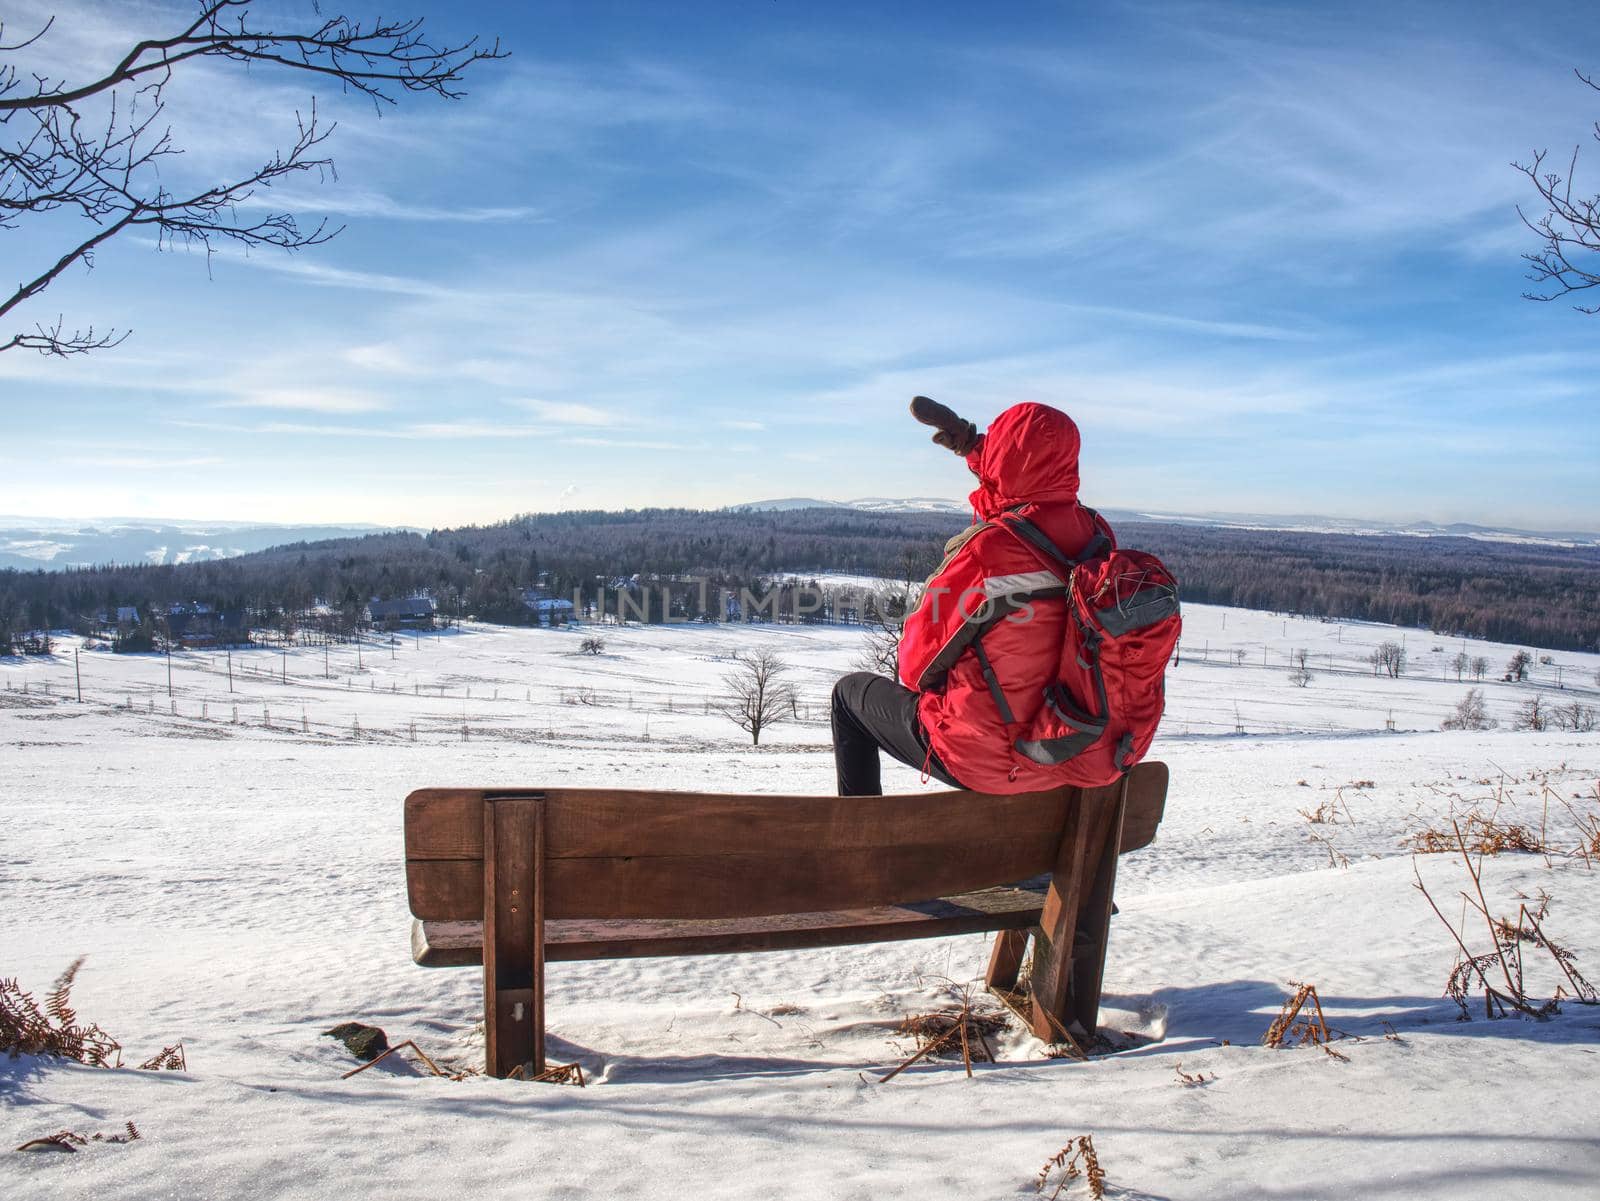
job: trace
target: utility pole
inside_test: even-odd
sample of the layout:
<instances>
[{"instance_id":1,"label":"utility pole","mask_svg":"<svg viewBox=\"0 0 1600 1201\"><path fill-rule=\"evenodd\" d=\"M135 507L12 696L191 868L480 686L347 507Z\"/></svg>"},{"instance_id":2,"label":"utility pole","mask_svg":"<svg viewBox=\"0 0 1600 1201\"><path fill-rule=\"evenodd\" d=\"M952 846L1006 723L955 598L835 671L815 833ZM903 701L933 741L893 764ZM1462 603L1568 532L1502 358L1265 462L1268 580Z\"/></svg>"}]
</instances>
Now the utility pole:
<instances>
[{"instance_id":1,"label":"utility pole","mask_svg":"<svg viewBox=\"0 0 1600 1201\"><path fill-rule=\"evenodd\" d=\"M233 675L231 663L231 647L227 651L228 690L230 694L234 691L233 680Z\"/></svg>"},{"instance_id":2,"label":"utility pole","mask_svg":"<svg viewBox=\"0 0 1600 1201\"><path fill-rule=\"evenodd\" d=\"M325 679L330 678L328 651L328 646L326 641L324 646L325 660Z\"/></svg>"},{"instance_id":3,"label":"utility pole","mask_svg":"<svg viewBox=\"0 0 1600 1201\"><path fill-rule=\"evenodd\" d=\"M74 662L77 698L77 702L82 704L81 679L81 671L79 661L79 648L74 648Z\"/></svg>"},{"instance_id":4,"label":"utility pole","mask_svg":"<svg viewBox=\"0 0 1600 1201\"><path fill-rule=\"evenodd\" d=\"M361 636L359 630L356 635L356 646L358 658L358 672L362 671Z\"/></svg>"},{"instance_id":5,"label":"utility pole","mask_svg":"<svg viewBox=\"0 0 1600 1201\"><path fill-rule=\"evenodd\" d=\"M287 658L287 653L285 648L282 652L282 659L283 663L282 672L282 683L286 684L287 680L287 672L286 668Z\"/></svg>"},{"instance_id":6,"label":"utility pole","mask_svg":"<svg viewBox=\"0 0 1600 1201\"><path fill-rule=\"evenodd\" d=\"M172 675L171 652L170 640L166 649L167 683L169 698L173 696Z\"/></svg>"}]
</instances>

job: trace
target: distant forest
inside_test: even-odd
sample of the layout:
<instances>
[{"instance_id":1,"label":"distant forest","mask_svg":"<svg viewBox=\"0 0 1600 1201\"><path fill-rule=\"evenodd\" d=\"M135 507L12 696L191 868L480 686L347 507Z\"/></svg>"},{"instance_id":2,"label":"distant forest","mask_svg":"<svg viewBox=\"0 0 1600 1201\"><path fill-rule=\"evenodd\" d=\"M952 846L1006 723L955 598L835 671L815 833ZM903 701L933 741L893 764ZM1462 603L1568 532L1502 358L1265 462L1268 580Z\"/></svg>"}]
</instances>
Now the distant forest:
<instances>
[{"instance_id":1,"label":"distant forest","mask_svg":"<svg viewBox=\"0 0 1600 1201\"><path fill-rule=\"evenodd\" d=\"M90 629L100 615L135 606L145 621L178 602L202 602L220 610L245 611L253 623L291 631L316 609L353 622L366 601L428 594L448 614L523 625L534 619L523 599L529 588L593 604L602 588L613 594L629 580L704 579L715 590L764 592L772 574L842 573L920 579L937 566L945 539L960 529L960 519L933 513L876 513L830 508L772 512L663 509L529 515L486 526L294 544L220 561L161 566L132 565L51 572L0 570L0 650L30 628ZM1336 535L1123 522L1116 528L1120 543L1156 552L1173 568L1188 601L1332 618L1368 620L1553 649L1600 650L1600 551L1450 538ZM714 605L689 599L677 614L721 618Z\"/></svg>"}]
</instances>

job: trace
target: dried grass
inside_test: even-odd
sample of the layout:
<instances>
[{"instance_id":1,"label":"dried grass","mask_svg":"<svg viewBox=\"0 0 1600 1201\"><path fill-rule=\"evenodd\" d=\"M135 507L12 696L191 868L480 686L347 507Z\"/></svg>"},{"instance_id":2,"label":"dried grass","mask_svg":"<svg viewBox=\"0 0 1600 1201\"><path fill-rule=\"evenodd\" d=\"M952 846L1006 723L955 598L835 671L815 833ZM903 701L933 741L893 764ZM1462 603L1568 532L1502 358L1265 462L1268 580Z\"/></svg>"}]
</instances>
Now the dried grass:
<instances>
[{"instance_id":1,"label":"dried grass","mask_svg":"<svg viewBox=\"0 0 1600 1201\"><path fill-rule=\"evenodd\" d=\"M1082 1135L1070 1140L1061 1150L1047 1160L1037 1175L1035 1182L1035 1192L1041 1194L1051 1185L1051 1176L1055 1177L1054 1189L1049 1194L1050 1201L1056 1201L1063 1196L1073 1181L1081 1176L1085 1180L1089 1196L1097 1201L1104 1201L1106 1175L1099 1161L1091 1135Z\"/></svg>"},{"instance_id":2,"label":"dried grass","mask_svg":"<svg viewBox=\"0 0 1600 1201\"><path fill-rule=\"evenodd\" d=\"M1460 1008L1459 1020L1470 1020L1472 995L1482 990L1485 1016L1493 1021L1514 1012L1542 1021L1559 1012L1563 998L1583 1004L1600 1004L1600 996L1578 970L1574 953L1547 938L1541 924L1551 899L1543 893L1532 908L1523 899L1514 920L1492 915L1481 882L1481 859L1490 851L1475 851L1460 823L1452 821L1455 844L1472 884L1472 891L1461 890L1463 901L1483 919L1492 949L1473 953L1461 932L1443 915L1413 861L1414 885L1452 935L1459 954L1443 990ZM1566 980L1550 999L1540 1002L1529 996L1525 980L1523 946L1545 951Z\"/></svg>"},{"instance_id":3,"label":"dried grass","mask_svg":"<svg viewBox=\"0 0 1600 1201\"><path fill-rule=\"evenodd\" d=\"M1046 1057L1054 1059L1071 1058L1087 1061L1089 1057L1087 1048L1053 1015L1047 1012L1046 1017L1057 1040L1047 1044ZM1021 990L1012 991L996 987L988 991L1021 1023L1024 1029L1032 1030L1033 999L1028 992ZM1024 965L1023 976L1028 975L1028 966Z\"/></svg>"},{"instance_id":4,"label":"dried grass","mask_svg":"<svg viewBox=\"0 0 1600 1201\"><path fill-rule=\"evenodd\" d=\"M971 985L955 985L954 989L957 1004L926 1014L906 1016L896 1029L896 1034L911 1037L916 1047L914 1053L879 1080L886 1083L923 1058L945 1051L953 1053L959 1047L967 1076L972 1077L972 1062L995 1062L995 1056L988 1038L1006 1028L1007 1018L1003 1011L991 1007L977 1008Z\"/></svg>"},{"instance_id":5,"label":"dried grass","mask_svg":"<svg viewBox=\"0 0 1600 1201\"><path fill-rule=\"evenodd\" d=\"M1338 824L1342 814L1343 821L1349 824L1355 824L1355 820L1351 814L1343 797L1343 787L1335 790L1333 798L1320 802L1314 810L1298 809L1299 814L1312 824Z\"/></svg>"},{"instance_id":6,"label":"dried grass","mask_svg":"<svg viewBox=\"0 0 1600 1201\"><path fill-rule=\"evenodd\" d=\"M587 1085L580 1065L575 1062L570 1064L553 1066L533 1078L533 1082L542 1082L563 1085L574 1085L581 1088Z\"/></svg>"},{"instance_id":7,"label":"dried grass","mask_svg":"<svg viewBox=\"0 0 1600 1201\"><path fill-rule=\"evenodd\" d=\"M1203 1071L1196 1073L1186 1073L1182 1069L1180 1060L1175 1065L1176 1083L1184 1087L1203 1087L1216 1081L1217 1077L1214 1073L1209 1076Z\"/></svg>"},{"instance_id":8,"label":"dried grass","mask_svg":"<svg viewBox=\"0 0 1600 1201\"><path fill-rule=\"evenodd\" d=\"M1328 855L1330 867L1348 869L1350 865L1350 860L1348 856L1337 848L1330 839L1312 832L1308 837L1308 841L1322 847Z\"/></svg>"},{"instance_id":9,"label":"dried grass","mask_svg":"<svg viewBox=\"0 0 1600 1201\"><path fill-rule=\"evenodd\" d=\"M1592 794L1573 793L1570 801L1559 792L1556 784L1569 770L1564 762L1553 769L1531 772L1522 777L1502 771L1499 777L1474 780L1476 786L1493 790L1487 794L1470 798L1437 787L1430 790L1450 801L1448 824L1431 824L1412 835L1404 844L1415 853L1458 854L1462 840L1470 853L1480 856L1507 853L1532 853L1552 857L1582 858L1591 869L1600 855L1600 812L1581 811L1570 802L1592 800L1600 805L1600 781L1592 785ZM1507 805L1528 808L1537 802L1540 810L1536 831L1530 817L1516 822L1501 816ZM1552 802L1567 812L1576 838L1569 846L1566 834L1551 824Z\"/></svg>"},{"instance_id":10,"label":"dried grass","mask_svg":"<svg viewBox=\"0 0 1600 1201\"><path fill-rule=\"evenodd\" d=\"M1480 855L1497 855L1505 852L1546 853L1550 851L1542 835L1535 833L1522 824L1498 822L1493 815L1472 812L1465 815L1464 830L1460 819L1452 819L1452 830L1447 831L1432 827L1425 828L1412 836L1411 847L1416 853L1455 853L1464 839L1467 851Z\"/></svg>"},{"instance_id":11,"label":"dried grass","mask_svg":"<svg viewBox=\"0 0 1600 1201\"><path fill-rule=\"evenodd\" d=\"M435 1077L449 1078L449 1074L445 1072L424 1052L413 1041L408 1039L389 1048L366 1063L342 1075L340 1079L348 1079L375 1066L403 1049L409 1048Z\"/></svg>"}]
</instances>

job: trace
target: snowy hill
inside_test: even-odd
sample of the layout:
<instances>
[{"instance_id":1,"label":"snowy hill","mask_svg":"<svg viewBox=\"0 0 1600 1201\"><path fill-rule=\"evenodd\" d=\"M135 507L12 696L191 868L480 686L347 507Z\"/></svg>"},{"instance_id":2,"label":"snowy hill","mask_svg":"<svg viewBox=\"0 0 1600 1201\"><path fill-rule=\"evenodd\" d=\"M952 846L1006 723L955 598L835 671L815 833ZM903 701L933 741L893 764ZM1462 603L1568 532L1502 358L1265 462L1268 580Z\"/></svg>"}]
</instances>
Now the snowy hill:
<instances>
[{"instance_id":1,"label":"snowy hill","mask_svg":"<svg viewBox=\"0 0 1600 1201\"><path fill-rule=\"evenodd\" d=\"M61 570L69 567L117 564L172 564L228 558L259 550L297 542L353 537L400 528L365 525L302 525L174 520L107 519L94 521L0 516L0 568Z\"/></svg>"},{"instance_id":2,"label":"snowy hill","mask_svg":"<svg viewBox=\"0 0 1600 1201\"><path fill-rule=\"evenodd\" d=\"M1378 536L1455 537L1501 542L1571 547L1600 547L1600 533L1585 531L1529 531L1506 527L1492 527L1468 523L1394 522L1371 519L1335 518L1311 515L1277 515L1222 513L1183 515L1152 511L1105 510L1109 519L1174 523L1229 529L1252 529L1294 532Z\"/></svg>"},{"instance_id":3,"label":"snowy hill","mask_svg":"<svg viewBox=\"0 0 1600 1201\"><path fill-rule=\"evenodd\" d=\"M1520 898L1549 897L1542 930L1600 977L1600 874L1574 853L1579 822L1600 819L1600 734L1509 729L1527 699L1598 705L1600 656L1558 652L1524 685L1495 680L1512 646L1194 605L1188 608L1182 661L1168 676L1168 716L1152 754L1173 769L1158 841L1121 861L1101 1020L1124 1050L1085 1062L1055 1057L1015 1028L999 1036L993 1065L931 1060L880 1083L914 1049L896 1025L945 1005L985 971L990 941L982 936L753 955L556 964L549 975L551 1055L588 1073L586 1090L483 1079L437 1079L396 1059L345 1081L356 1062L323 1032L346 1019L374 1022L458 1072L482 1063L481 972L419 970L409 960L400 798L422 784L660 786L787 794L831 789L827 690L861 650L862 630L840 626L635 626L566 631L488 627L356 647L175 653L170 696L162 657L81 653L83 704L77 704L71 640L51 659L1 659L1 972L41 998L75 955L88 955L70 1002L121 1040L130 1064L182 1039L187 1071L114 1071L0 1056L0 1149L55 1132L112 1133L134 1120L142 1140L32 1156L0 1150L7 1197L324 1197L343 1180L359 1195L429 1199L442 1187L479 1198L637 1194L739 1201L755 1192L801 1198L1033 1197L1034 1174L1072 1136L1091 1135L1115 1198L1283 1197L1578 1201L1593 1194L1600 1010L1568 1001L1550 1020L1462 1020L1442 991L1458 950L1413 883L1412 840L1473 809L1545 834L1555 853L1493 855L1482 860L1488 905L1514 917ZM734 655L776 649L802 694L796 721L770 728L759 749L714 710ZM1340 1056L1260 1045L1293 980L1315 983ZM1488 659L1489 732L1439 730L1466 689L1451 664L1459 651ZM1471 885L1458 855L1427 854L1415 867L1453 922ZM1400 679L1374 677L1366 655L1388 639L1405 643L1411 663ZM1548 998L1561 981L1547 958L1526 948L1529 988ZM892 791L927 790L916 770L886 768ZM1298 688L1287 669L1302 648L1313 678ZM600 656L575 653L590 632L606 640ZM1480 923L1461 930L1475 951L1486 944Z\"/></svg>"},{"instance_id":4,"label":"snowy hill","mask_svg":"<svg viewBox=\"0 0 1600 1201\"><path fill-rule=\"evenodd\" d=\"M1218 528L1377 536L1460 537L1489 541L1572 547L1600 547L1600 533L1589 531L1535 531L1463 523L1405 522L1303 515L1281 515L1230 513L1179 514L1161 511L1103 508L1104 515L1112 522L1154 522ZM844 501L793 497L734 505L728 508L755 511L782 511L808 508L833 507L882 512L928 512L971 513L966 499L921 497L909 498L866 498Z\"/></svg>"},{"instance_id":5,"label":"snowy hill","mask_svg":"<svg viewBox=\"0 0 1600 1201\"><path fill-rule=\"evenodd\" d=\"M759 512L782 511L812 508L841 508L872 512L946 512L966 514L971 511L967 501L928 497L904 498L863 498L846 501L832 501L802 497L791 497L726 506L730 510Z\"/></svg>"}]
</instances>

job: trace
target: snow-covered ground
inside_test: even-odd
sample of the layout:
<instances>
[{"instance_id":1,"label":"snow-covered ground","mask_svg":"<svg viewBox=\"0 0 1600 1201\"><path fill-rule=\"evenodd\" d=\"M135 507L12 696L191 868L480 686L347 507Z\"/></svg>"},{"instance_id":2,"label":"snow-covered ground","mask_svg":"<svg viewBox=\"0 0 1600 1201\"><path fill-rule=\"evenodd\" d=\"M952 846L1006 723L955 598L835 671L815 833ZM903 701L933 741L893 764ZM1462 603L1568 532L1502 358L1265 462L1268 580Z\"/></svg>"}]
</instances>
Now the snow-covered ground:
<instances>
[{"instance_id":1,"label":"snow-covered ground","mask_svg":"<svg viewBox=\"0 0 1600 1201\"><path fill-rule=\"evenodd\" d=\"M480 1062L480 973L416 969L409 957L399 801L419 785L582 783L781 793L831 789L825 696L862 648L855 628L607 627L602 656L579 655L579 632L474 627L356 649L184 653L165 658L83 652L79 705L70 639L52 660L0 660L0 972L41 997L73 957L88 955L71 1000L122 1042L130 1064L181 1038L187 1072L108 1071L28 1058L0 1064L0 1197L594 1196L965 1198L1031 1195L1036 1172L1071 1137L1091 1134L1115 1198L1591 1198L1600 1166L1600 1009L1569 1004L1551 1020L1460 1021L1442 990L1456 946L1414 884L1409 838L1475 805L1573 846L1576 816L1600 814L1600 735L1506 729L1528 696L1600 706L1595 657L1559 652L1524 685L1497 682L1512 647L1438 639L1425 633L1189 606L1182 662L1169 676L1169 716L1153 754L1173 767L1167 817L1156 844L1122 860L1102 1025L1141 1036L1132 1049L1084 1063L1044 1057L1041 1044L1011 1032L995 1065L920 1064L886 1084L877 1079L913 1049L892 1030L904 1014L931 1011L984 970L985 937L758 955L554 965L549 992L553 1059L583 1063L590 1088L431 1078L391 1061L345 1081L354 1060L322 1031L346 1019L373 1022L457 1069ZM1550 896L1544 930L1600 979L1600 877L1577 857L1506 854L1483 861L1491 907L1514 916L1520 898ZM777 648L803 694L799 721L771 728L759 748L711 707L737 651ZM1346 1059L1259 1045L1292 981L1314 982ZM1462 647L1489 660L1491 733L1439 731L1465 689L1449 663ZM110 1134L132 1119L143 1139L61 1155L8 1149L60 1129ZM1461 861L1433 854L1416 862L1447 917L1461 919ZM1373 676L1368 651L1403 637L1411 665L1398 681ZM1529 990L1550 996L1559 977L1529 952ZM889 768L891 789L928 789L911 769ZM1297 648L1314 676L1303 689L1287 678Z\"/></svg>"}]
</instances>

